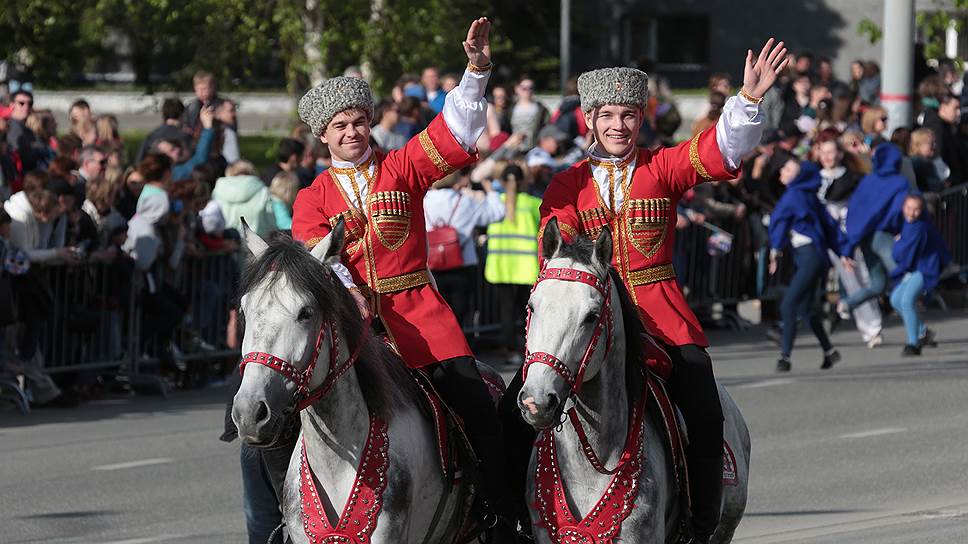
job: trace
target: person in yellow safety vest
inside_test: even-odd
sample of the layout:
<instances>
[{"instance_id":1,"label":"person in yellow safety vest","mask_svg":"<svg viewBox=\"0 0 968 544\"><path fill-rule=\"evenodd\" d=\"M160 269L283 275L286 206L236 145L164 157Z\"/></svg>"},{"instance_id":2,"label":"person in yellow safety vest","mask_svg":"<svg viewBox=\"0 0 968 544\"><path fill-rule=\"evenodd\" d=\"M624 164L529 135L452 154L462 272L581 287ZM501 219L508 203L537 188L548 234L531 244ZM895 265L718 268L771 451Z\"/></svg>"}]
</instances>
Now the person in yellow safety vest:
<instances>
[{"instance_id":1,"label":"person in yellow safety vest","mask_svg":"<svg viewBox=\"0 0 968 544\"><path fill-rule=\"evenodd\" d=\"M526 193L527 183L522 168L510 163L503 172L501 177L506 190L503 196L506 207L505 220L491 224L487 230L487 257L484 273L486 281L494 286L501 326L501 347L508 364L519 365L523 362L523 326L530 290L539 272L537 235L540 222L540 209L541 199Z\"/></svg>"}]
</instances>

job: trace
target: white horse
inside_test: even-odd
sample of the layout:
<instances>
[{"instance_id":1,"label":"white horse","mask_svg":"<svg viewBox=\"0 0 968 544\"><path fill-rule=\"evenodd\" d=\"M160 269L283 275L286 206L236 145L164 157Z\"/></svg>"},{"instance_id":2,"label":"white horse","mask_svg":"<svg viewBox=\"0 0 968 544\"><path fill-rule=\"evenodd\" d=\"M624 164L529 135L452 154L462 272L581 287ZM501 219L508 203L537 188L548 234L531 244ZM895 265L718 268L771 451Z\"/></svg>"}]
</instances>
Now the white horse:
<instances>
[{"instance_id":1,"label":"white horse","mask_svg":"<svg viewBox=\"0 0 968 544\"><path fill-rule=\"evenodd\" d=\"M463 524L468 490L466 479L454 483L443 476L434 431L418 386L399 360L392 358L382 340L371 334L348 290L340 283L329 265L338 260L344 242L342 222L310 252L286 236L277 236L269 243L244 226L244 241L254 257L243 274L241 308L245 323L243 345L243 380L235 399L232 416L243 442L262 447L275 441L287 417L300 408L302 431L290 462L283 493L283 516L291 542L454 543Z\"/></svg>"},{"instance_id":2,"label":"white horse","mask_svg":"<svg viewBox=\"0 0 968 544\"><path fill-rule=\"evenodd\" d=\"M541 432L529 469L528 495L537 542L548 543L612 542L659 543L675 541L679 536L683 513L674 468L655 403L649 402L644 418L637 409L644 407L645 387L638 336L635 310L611 265L612 236L606 227L594 243L582 236L574 244L564 244L555 220L546 227L542 249L547 263L528 303L531 313L527 337L529 359L541 364L525 364L525 382L517 401L525 420ZM746 506L750 444L748 429L735 403L720 385L720 397L725 417L725 437L735 457L735 482L724 488L722 517L711 542L730 542ZM560 487L550 486L555 473L560 474Z\"/></svg>"}]
</instances>

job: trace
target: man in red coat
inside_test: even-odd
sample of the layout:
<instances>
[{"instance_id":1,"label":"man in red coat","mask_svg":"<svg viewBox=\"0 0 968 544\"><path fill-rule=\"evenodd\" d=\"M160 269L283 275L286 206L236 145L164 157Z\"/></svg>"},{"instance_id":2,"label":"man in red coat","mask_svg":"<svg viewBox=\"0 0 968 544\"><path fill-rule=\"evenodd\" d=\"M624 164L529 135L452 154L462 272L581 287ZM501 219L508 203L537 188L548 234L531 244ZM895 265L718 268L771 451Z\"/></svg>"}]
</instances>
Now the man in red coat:
<instances>
[{"instance_id":1,"label":"man in red coat","mask_svg":"<svg viewBox=\"0 0 968 544\"><path fill-rule=\"evenodd\" d=\"M477 160L476 143L486 125L486 104L483 97L491 69L488 19L474 20L463 45L469 61L459 86L447 94L442 113L401 149L384 154L371 149L369 142L374 101L367 83L358 78L336 77L309 91L298 103L300 117L332 152L332 166L298 195L294 205L292 236L311 248L343 220L346 236L339 276L373 313L408 367L425 370L446 402L462 418L468 436L481 461L483 491L492 511L504 511L509 501L503 487L503 437L497 413L457 319L431 281L427 266L427 246L423 200L432 183Z\"/></svg>"},{"instance_id":2,"label":"man in red coat","mask_svg":"<svg viewBox=\"0 0 968 544\"><path fill-rule=\"evenodd\" d=\"M677 204L683 193L699 183L735 178L742 158L758 144L764 124L758 105L786 63L782 41L774 47L771 38L756 59L750 50L747 55L743 88L727 101L718 124L675 147L653 151L637 148L635 144L648 99L647 74L631 68L607 68L582 74L578 83L584 117L595 138L588 159L555 176L545 194L541 210L542 228L554 217L566 241L582 233L594 239L605 226L611 230L615 247L613 264L624 281L646 330L663 344L674 362L670 387L689 428L690 441L687 456L689 465L693 523L696 542L707 542L718 523L721 508L723 453L723 415L703 329L688 305L676 281L672 264Z\"/></svg>"}]
</instances>

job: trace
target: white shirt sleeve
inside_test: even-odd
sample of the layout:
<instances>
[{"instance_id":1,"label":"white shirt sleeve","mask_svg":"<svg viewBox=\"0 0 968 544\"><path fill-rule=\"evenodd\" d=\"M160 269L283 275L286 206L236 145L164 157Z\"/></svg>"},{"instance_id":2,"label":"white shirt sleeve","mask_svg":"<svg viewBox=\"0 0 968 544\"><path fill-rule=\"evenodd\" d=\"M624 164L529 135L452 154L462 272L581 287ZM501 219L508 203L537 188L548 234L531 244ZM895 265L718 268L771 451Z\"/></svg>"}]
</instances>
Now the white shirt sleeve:
<instances>
[{"instance_id":1,"label":"white shirt sleeve","mask_svg":"<svg viewBox=\"0 0 968 544\"><path fill-rule=\"evenodd\" d=\"M356 286L349 271L343 263L335 263L330 265L333 271L346 288L355 288Z\"/></svg>"},{"instance_id":2,"label":"white shirt sleeve","mask_svg":"<svg viewBox=\"0 0 968 544\"><path fill-rule=\"evenodd\" d=\"M473 150L478 140L486 127L487 119L487 103L483 96L491 72L482 73L465 70L460 84L446 95L445 102L442 113L445 122L456 140L468 151Z\"/></svg>"},{"instance_id":3,"label":"white shirt sleeve","mask_svg":"<svg viewBox=\"0 0 968 544\"><path fill-rule=\"evenodd\" d=\"M726 167L731 170L738 168L741 163L743 157L750 153L759 143L767 121L757 105L740 96L732 96L727 100L720 118L716 125L716 131L717 143Z\"/></svg>"}]
</instances>

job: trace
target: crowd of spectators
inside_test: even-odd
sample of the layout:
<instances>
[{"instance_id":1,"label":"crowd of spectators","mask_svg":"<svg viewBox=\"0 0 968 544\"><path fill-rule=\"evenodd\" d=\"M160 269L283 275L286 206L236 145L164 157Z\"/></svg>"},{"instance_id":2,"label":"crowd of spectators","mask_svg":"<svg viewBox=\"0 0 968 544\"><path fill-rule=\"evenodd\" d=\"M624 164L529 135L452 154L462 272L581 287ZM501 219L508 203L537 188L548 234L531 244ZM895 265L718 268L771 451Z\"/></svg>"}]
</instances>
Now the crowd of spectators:
<instances>
[{"instance_id":1,"label":"crowd of spectators","mask_svg":"<svg viewBox=\"0 0 968 544\"><path fill-rule=\"evenodd\" d=\"M70 106L68 130L60 130L50 110L36 109L30 87L11 88L0 113L0 245L5 265L4 277L19 294L17 322L8 321L0 338L2 371L23 374L38 405L73 403L76 399L44 374L39 332L51 318L50 290L43 273L46 266L99 262L110 269L112 297L123 302L136 277L143 316L161 372L178 371L181 350L173 331L186 324L189 302L170 279L187 258L238 252L242 216L261 235L291 228L294 197L329 166L329 150L302 125L277 144L272 163L260 170L241 153L235 101L219 93L213 75L200 71L193 80L194 95L187 103L168 97L160 106L160 122L128 157L116 116L96 111L82 98ZM783 173L789 162L813 162L819 182L815 196L843 232L848 221L851 200L858 187L888 176L904 176L907 192L918 192L928 215L939 191L968 181L968 120L961 113L963 80L950 62L918 82L917 124L887 132L887 112L879 103L879 68L873 61L855 61L846 80L839 80L830 60L803 53L795 56L762 105L768 127L758 148L745 160L737 178L727 183L699 186L687 194L677 209L677 228L683 230L714 224L746 242L731 248L751 271L749 294L757 297L769 291L770 217L795 174ZM538 203L552 176L583 158L592 138L581 114L575 79L570 80L556 109L535 97L535 80L524 74L509 84L493 83L488 92L487 127L477 144L482 160L437 184L425 202L428 230L452 228L461 254L457 264L440 265L434 272L440 289L467 328L476 324L475 311L488 306L502 327L498 349L511 362L521 361L523 301L537 274ZM403 75L375 109L371 144L385 152L401 148L440 112L445 94L456 86L460 76L429 67L418 74ZM638 144L653 148L675 144L684 120L664 80L650 73L650 96ZM869 263L871 293L854 299L836 315L843 317L887 289L887 277L897 277L888 246L872 248L872 232L865 232L844 257ZM689 126L694 133L713 127L736 86L726 73L710 77L708 105ZM872 347L879 343L880 330L863 333ZM479 300L482 280L493 286L487 300ZM874 150L895 149L882 165ZM237 348L238 340L228 333L227 348ZM892 236L899 234L902 222L896 220ZM680 250L676 269L686 267ZM690 281L683 269L679 281Z\"/></svg>"}]
</instances>

